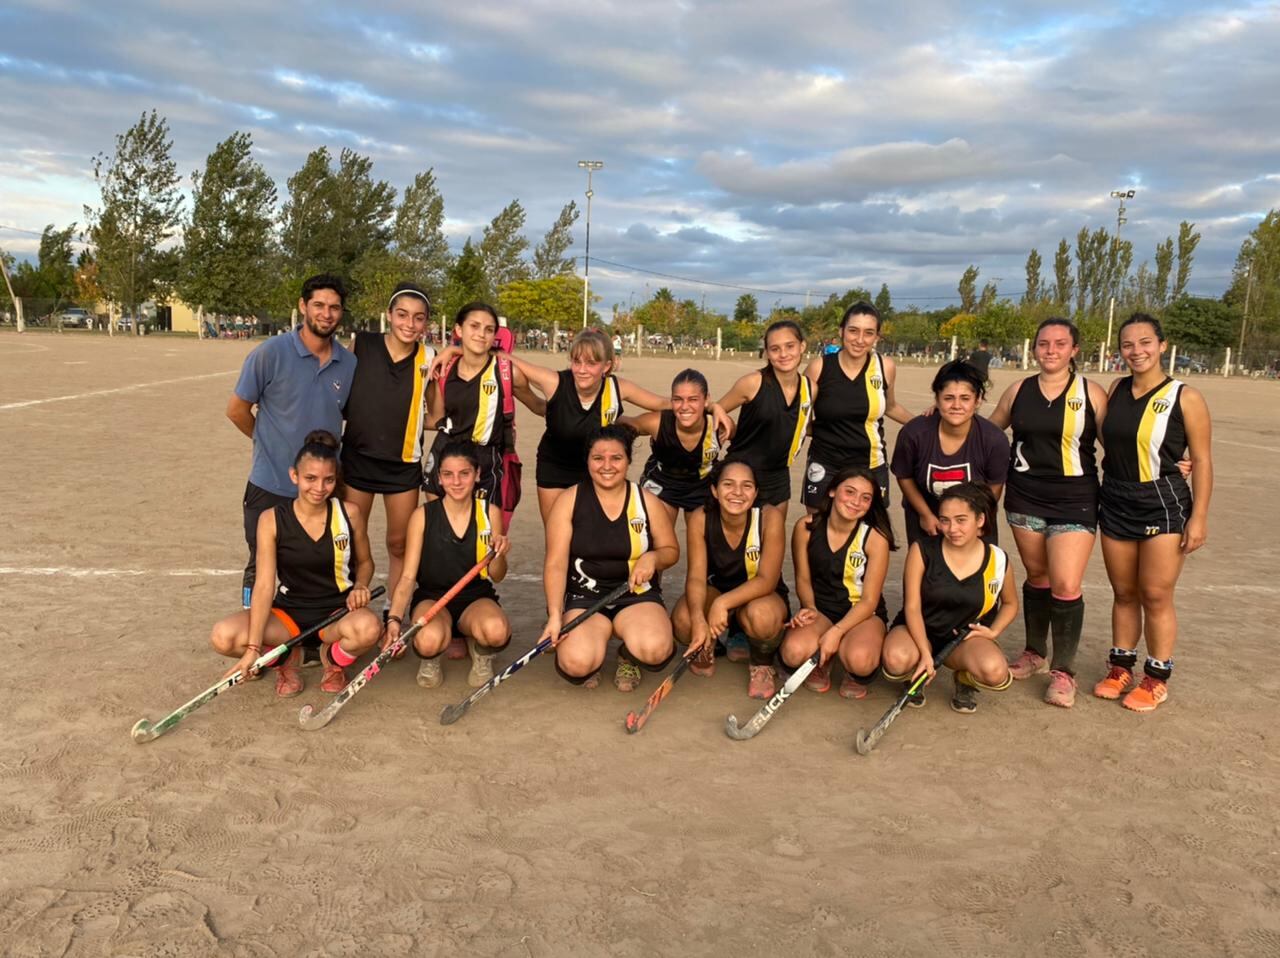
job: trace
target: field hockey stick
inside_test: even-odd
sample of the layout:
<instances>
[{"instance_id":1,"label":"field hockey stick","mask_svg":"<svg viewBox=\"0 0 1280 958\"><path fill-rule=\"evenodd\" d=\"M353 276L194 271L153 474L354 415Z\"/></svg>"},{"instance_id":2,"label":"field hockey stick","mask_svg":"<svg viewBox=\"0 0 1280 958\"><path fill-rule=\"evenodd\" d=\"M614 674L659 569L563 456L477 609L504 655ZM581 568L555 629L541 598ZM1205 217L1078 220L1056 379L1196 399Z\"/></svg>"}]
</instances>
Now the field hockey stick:
<instances>
[{"instance_id":1,"label":"field hockey stick","mask_svg":"<svg viewBox=\"0 0 1280 958\"><path fill-rule=\"evenodd\" d=\"M245 681L246 677L242 671L237 671L180 707L153 725L145 718L138 721L131 730L131 737L135 743L143 743L151 741L168 731L189 714L229 689ZM255 661L248 671L250 675L256 674L285 655L304 640L317 634L345 616L349 610L344 608L336 611L324 620L282 644L273 647ZM378 586L370 592L370 599L376 598L385 592L384 586Z\"/></svg>"},{"instance_id":2,"label":"field hockey stick","mask_svg":"<svg viewBox=\"0 0 1280 958\"><path fill-rule=\"evenodd\" d=\"M725 726L726 735L735 740L744 740L752 738L759 733L770 720L774 714L799 687L819 663L821 652L820 648L801 665L764 706L759 709L746 725L740 728L735 714L727 716Z\"/></svg>"},{"instance_id":3,"label":"field hockey stick","mask_svg":"<svg viewBox=\"0 0 1280 958\"><path fill-rule=\"evenodd\" d=\"M919 691L927 681L929 673L927 671L916 678L870 731L859 729L856 735L855 744L856 751L862 755L868 755L873 749L906 705L909 699ZM955 650L968 634L967 630L956 629L952 631L955 637L944 646L933 660L933 669L935 673L942 665L945 659Z\"/></svg>"},{"instance_id":4,"label":"field hockey stick","mask_svg":"<svg viewBox=\"0 0 1280 958\"><path fill-rule=\"evenodd\" d=\"M302 706L299 715L299 724L304 730L315 730L325 727L357 692L381 671L388 661L405 649L409 640L455 598L469 582L475 578L495 557L495 553L491 549L471 569L406 630L377 655L374 660L343 688L328 705L317 713L311 705Z\"/></svg>"},{"instance_id":5,"label":"field hockey stick","mask_svg":"<svg viewBox=\"0 0 1280 958\"><path fill-rule=\"evenodd\" d=\"M624 720L624 726L627 732L633 734L639 731L644 725L652 713L671 692L675 685L692 663L695 653L686 653L676 667L650 696L640 712L629 711Z\"/></svg>"},{"instance_id":6,"label":"field hockey stick","mask_svg":"<svg viewBox=\"0 0 1280 958\"><path fill-rule=\"evenodd\" d=\"M502 671L495 675L464 700L454 705L446 706L441 712L440 721L444 726L453 724L466 714L473 704L524 667L530 661L551 647L551 639L544 639ZM561 638L591 617L620 598L630 590L630 584L624 582L589 608L562 627L557 636Z\"/></svg>"}]
</instances>

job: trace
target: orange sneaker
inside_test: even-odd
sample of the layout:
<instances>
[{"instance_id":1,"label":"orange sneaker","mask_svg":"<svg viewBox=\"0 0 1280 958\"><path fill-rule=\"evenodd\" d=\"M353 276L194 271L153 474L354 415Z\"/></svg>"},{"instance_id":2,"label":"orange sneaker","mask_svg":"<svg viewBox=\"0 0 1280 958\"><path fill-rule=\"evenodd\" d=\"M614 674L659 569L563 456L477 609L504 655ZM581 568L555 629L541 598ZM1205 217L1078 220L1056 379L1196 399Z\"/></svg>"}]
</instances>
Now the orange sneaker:
<instances>
[{"instance_id":1,"label":"orange sneaker","mask_svg":"<svg viewBox=\"0 0 1280 958\"><path fill-rule=\"evenodd\" d=\"M763 665L750 665L749 670L749 683L748 694L750 698L765 700L771 699L776 690L777 673L773 666Z\"/></svg>"},{"instance_id":2,"label":"orange sneaker","mask_svg":"<svg viewBox=\"0 0 1280 958\"><path fill-rule=\"evenodd\" d=\"M1096 697L1108 700L1117 700L1133 685L1133 670L1120 666L1112 665L1106 677L1100 681L1094 686L1093 693Z\"/></svg>"},{"instance_id":3,"label":"orange sneaker","mask_svg":"<svg viewBox=\"0 0 1280 958\"><path fill-rule=\"evenodd\" d=\"M859 700L865 698L868 693L868 688L864 685L856 680L850 675L846 673L839 688L838 693L841 698L848 699Z\"/></svg>"},{"instance_id":4,"label":"orange sneaker","mask_svg":"<svg viewBox=\"0 0 1280 958\"><path fill-rule=\"evenodd\" d=\"M302 659L302 650L295 647L277 669L275 691L277 696L286 698L296 696L304 690L304 683L299 670Z\"/></svg>"},{"instance_id":5,"label":"orange sneaker","mask_svg":"<svg viewBox=\"0 0 1280 958\"><path fill-rule=\"evenodd\" d=\"M831 688L830 673L830 662L826 665L816 666L804 681L805 688L817 693L825 693Z\"/></svg>"},{"instance_id":6,"label":"orange sneaker","mask_svg":"<svg viewBox=\"0 0 1280 958\"><path fill-rule=\"evenodd\" d=\"M1153 711L1168 698L1167 683L1153 677L1144 675L1139 685L1126 695L1121 704L1127 709L1137 712L1149 712Z\"/></svg>"},{"instance_id":7,"label":"orange sneaker","mask_svg":"<svg viewBox=\"0 0 1280 958\"><path fill-rule=\"evenodd\" d=\"M320 689L326 693L335 694L342 691L346 687L347 679L345 671L333 662L329 655L328 646L322 645L320 651L320 661L323 667L323 675Z\"/></svg>"}]
</instances>

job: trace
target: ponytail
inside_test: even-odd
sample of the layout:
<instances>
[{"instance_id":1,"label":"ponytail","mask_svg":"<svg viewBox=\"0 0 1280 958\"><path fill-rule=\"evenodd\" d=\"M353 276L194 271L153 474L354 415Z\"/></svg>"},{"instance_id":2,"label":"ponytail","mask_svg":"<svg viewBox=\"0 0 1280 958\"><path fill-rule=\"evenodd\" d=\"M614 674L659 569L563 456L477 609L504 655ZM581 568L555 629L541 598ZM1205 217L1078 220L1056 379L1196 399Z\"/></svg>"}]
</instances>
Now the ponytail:
<instances>
[{"instance_id":1,"label":"ponytail","mask_svg":"<svg viewBox=\"0 0 1280 958\"><path fill-rule=\"evenodd\" d=\"M303 457L309 457L324 461L331 461L336 463L338 459L339 441L333 434L325 430L314 430L308 434L297 454L293 463L295 470Z\"/></svg>"}]
</instances>

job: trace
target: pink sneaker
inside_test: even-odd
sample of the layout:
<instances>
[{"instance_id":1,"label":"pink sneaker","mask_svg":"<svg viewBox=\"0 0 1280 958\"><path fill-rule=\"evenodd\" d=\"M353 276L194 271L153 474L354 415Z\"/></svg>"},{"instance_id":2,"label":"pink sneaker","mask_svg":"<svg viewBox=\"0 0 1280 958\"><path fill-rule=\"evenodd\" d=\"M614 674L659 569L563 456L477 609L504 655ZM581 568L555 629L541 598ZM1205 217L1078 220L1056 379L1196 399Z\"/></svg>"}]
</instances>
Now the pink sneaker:
<instances>
[{"instance_id":1,"label":"pink sneaker","mask_svg":"<svg viewBox=\"0 0 1280 958\"><path fill-rule=\"evenodd\" d=\"M852 676L846 673L839 688L838 693L841 698L847 699L860 700L866 697L868 693L868 688L864 685L855 680Z\"/></svg>"},{"instance_id":2,"label":"pink sneaker","mask_svg":"<svg viewBox=\"0 0 1280 958\"><path fill-rule=\"evenodd\" d=\"M1049 670L1048 664L1044 658L1030 649L1026 649L1014 660L1009 662L1010 674L1017 680L1022 680L1037 674L1041 674Z\"/></svg>"},{"instance_id":3,"label":"pink sneaker","mask_svg":"<svg viewBox=\"0 0 1280 958\"><path fill-rule=\"evenodd\" d=\"M1044 698L1045 703L1064 708L1070 708L1074 705L1077 689L1075 678L1064 671L1054 670L1050 672L1050 682Z\"/></svg>"},{"instance_id":4,"label":"pink sneaker","mask_svg":"<svg viewBox=\"0 0 1280 958\"><path fill-rule=\"evenodd\" d=\"M750 665L749 670L749 683L748 694L750 698L765 700L769 699L774 695L776 688L777 673L773 666L757 665Z\"/></svg>"},{"instance_id":5,"label":"pink sneaker","mask_svg":"<svg viewBox=\"0 0 1280 958\"><path fill-rule=\"evenodd\" d=\"M817 693L825 693L831 688L830 673L830 662L826 665L818 666L813 669L803 683L806 688Z\"/></svg>"}]
</instances>

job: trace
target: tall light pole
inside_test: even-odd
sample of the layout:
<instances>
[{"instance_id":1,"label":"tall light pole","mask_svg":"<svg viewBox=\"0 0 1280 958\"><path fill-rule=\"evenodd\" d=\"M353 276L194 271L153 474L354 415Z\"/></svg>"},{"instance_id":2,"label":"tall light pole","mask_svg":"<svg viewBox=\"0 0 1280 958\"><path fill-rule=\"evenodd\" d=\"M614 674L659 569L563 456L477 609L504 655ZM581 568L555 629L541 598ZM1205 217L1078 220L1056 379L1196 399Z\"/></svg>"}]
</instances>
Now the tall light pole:
<instances>
[{"instance_id":1,"label":"tall light pole","mask_svg":"<svg viewBox=\"0 0 1280 958\"><path fill-rule=\"evenodd\" d=\"M587 327L589 296L589 255L591 211L593 194L592 181L593 173L603 168L603 162L594 160L579 160L578 167L586 170L588 175L587 188L585 195L587 200L586 231L584 266L583 323L583 328Z\"/></svg>"},{"instance_id":2,"label":"tall light pole","mask_svg":"<svg viewBox=\"0 0 1280 958\"><path fill-rule=\"evenodd\" d=\"M1118 200L1117 223L1114 239L1115 260L1118 266L1120 253L1120 235L1122 226L1127 222L1125 200L1133 198L1137 193L1134 189L1111 191L1110 196ZM1110 352L1113 325L1116 294L1118 290L1119 277L1118 274L1113 285L1109 303L1109 309L1107 337L1100 354L1099 367L1099 372L1103 371L1106 355Z\"/></svg>"}]
</instances>

